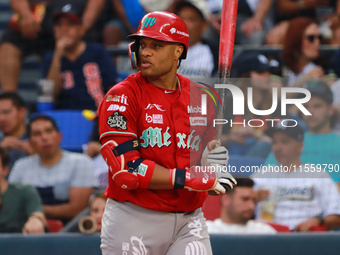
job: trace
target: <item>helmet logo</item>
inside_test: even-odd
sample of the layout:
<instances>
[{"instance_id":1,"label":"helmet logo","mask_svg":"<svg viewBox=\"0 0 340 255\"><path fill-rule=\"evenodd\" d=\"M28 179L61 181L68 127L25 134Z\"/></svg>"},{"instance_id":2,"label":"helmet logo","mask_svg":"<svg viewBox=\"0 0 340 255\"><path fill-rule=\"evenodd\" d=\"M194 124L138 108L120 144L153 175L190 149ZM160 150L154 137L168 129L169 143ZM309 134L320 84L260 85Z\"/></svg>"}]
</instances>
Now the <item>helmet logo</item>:
<instances>
[{"instance_id":1,"label":"helmet logo","mask_svg":"<svg viewBox=\"0 0 340 255\"><path fill-rule=\"evenodd\" d=\"M146 17L143 22L141 30L142 29L144 29L148 27L149 25L149 27L153 26L156 22L156 19L151 17Z\"/></svg>"},{"instance_id":2,"label":"helmet logo","mask_svg":"<svg viewBox=\"0 0 340 255\"><path fill-rule=\"evenodd\" d=\"M171 28L170 31L171 35L172 34L176 33L176 28Z\"/></svg>"}]
</instances>

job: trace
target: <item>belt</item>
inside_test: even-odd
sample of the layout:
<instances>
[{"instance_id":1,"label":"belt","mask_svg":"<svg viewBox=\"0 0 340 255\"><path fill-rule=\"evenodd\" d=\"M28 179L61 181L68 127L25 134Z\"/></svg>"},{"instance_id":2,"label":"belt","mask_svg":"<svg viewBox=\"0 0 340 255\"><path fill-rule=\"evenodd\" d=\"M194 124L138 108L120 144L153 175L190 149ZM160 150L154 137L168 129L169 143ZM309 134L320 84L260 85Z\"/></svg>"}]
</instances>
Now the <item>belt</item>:
<instances>
[{"instance_id":1,"label":"belt","mask_svg":"<svg viewBox=\"0 0 340 255\"><path fill-rule=\"evenodd\" d=\"M181 214L190 214L196 211L171 211L168 213Z\"/></svg>"}]
</instances>

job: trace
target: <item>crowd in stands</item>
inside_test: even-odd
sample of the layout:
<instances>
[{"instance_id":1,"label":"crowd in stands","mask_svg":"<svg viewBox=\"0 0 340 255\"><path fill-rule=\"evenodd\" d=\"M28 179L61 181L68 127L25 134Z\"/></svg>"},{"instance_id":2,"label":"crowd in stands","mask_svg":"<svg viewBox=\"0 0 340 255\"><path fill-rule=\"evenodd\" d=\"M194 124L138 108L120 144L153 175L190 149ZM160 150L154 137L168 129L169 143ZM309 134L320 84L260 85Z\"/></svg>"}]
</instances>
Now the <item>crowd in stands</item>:
<instances>
[{"instance_id":1,"label":"crowd in stands","mask_svg":"<svg viewBox=\"0 0 340 255\"><path fill-rule=\"evenodd\" d=\"M90 110L89 120L96 123L96 110L108 90L122 79L123 70L119 70L116 56L110 55L109 47L125 47L129 42L127 35L137 31L139 21L148 11L163 10L174 12L186 22L190 36L187 58L181 62L178 73L198 81L218 77L218 66L219 38L223 0L169 0L165 1L141 0L55 0L32 3L28 0L8 0L14 14L3 34L0 44L0 232L48 233L48 219L59 219L65 226L86 209L91 212L100 232L100 221L105 203L103 193L107 184L107 167L100 153L101 146L98 141L98 126L94 125L93 131L86 144L74 151L65 150L61 145L63 136L55 119L44 113L43 109L56 110ZM239 0L235 39L235 46L279 46L279 55L264 54L260 50L246 51L236 56L232 65L231 76L245 97L244 115L233 115L232 99L228 101L226 116L231 116L230 122L239 123L229 127L225 126L221 143L228 148L230 156L254 157L263 160L263 166L301 166L299 172L283 172L265 177L258 173L237 178L239 185L231 192L220 197L221 217L208 223L209 233L276 233L275 227L262 221L286 225L290 231L308 231L320 224L330 230L340 228L340 49L336 49L340 44L340 0ZM32 54L38 55L41 66L39 93L45 93L48 101L28 105L20 90L19 77L23 60ZM311 98L302 105L311 115L303 114L300 107L288 106L286 115L281 112L281 88L303 88L310 92ZM272 102L276 94L278 108L263 115L255 114L249 108L249 97L254 109L264 111L273 108ZM282 127L282 119L295 120L298 124L293 130ZM321 48L326 45L333 47L334 54L323 56ZM318 166L325 170L313 176L311 168ZM256 127L249 125L255 119L265 124ZM302 94L296 93L293 97L298 99Z\"/></svg>"}]
</instances>

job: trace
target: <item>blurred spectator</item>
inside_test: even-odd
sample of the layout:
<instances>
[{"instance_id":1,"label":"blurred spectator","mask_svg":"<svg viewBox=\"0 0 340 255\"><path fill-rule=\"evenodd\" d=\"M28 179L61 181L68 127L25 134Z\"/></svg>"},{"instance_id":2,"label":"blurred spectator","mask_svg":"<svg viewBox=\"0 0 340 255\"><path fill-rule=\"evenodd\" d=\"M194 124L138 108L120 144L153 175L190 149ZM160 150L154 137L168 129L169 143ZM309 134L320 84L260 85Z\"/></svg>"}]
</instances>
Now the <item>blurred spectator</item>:
<instances>
[{"instance_id":1,"label":"blurred spectator","mask_svg":"<svg viewBox=\"0 0 340 255\"><path fill-rule=\"evenodd\" d=\"M336 113L338 118L336 119L340 120L340 79L339 79L337 79L335 82L331 83L332 82L327 82L327 84L330 84L330 87L333 93L333 104L336 110ZM331 68L334 72L338 78L339 78L340 76L340 49L339 49L334 52L334 53L331 60ZM340 123L338 120L336 130L338 133L340 130Z\"/></svg>"},{"instance_id":2,"label":"blurred spectator","mask_svg":"<svg viewBox=\"0 0 340 255\"><path fill-rule=\"evenodd\" d=\"M11 169L16 160L23 157L33 154L33 150L30 145L28 141L28 136L25 123L27 111L23 100L17 93L11 92L6 92L1 94L0 95L0 129L2 133L2 137L0 139L0 145L4 148L8 150L10 159L9 164L9 169Z\"/></svg>"},{"instance_id":3,"label":"blurred spectator","mask_svg":"<svg viewBox=\"0 0 340 255\"><path fill-rule=\"evenodd\" d=\"M93 187L97 184L92 165L92 163L88 157L84 155L61 150L60 145L61 139L61 135L54 120L47 116L39 115L32 118L29 124L30 143L37 153L36 155L21 159L16 162L9 177L9 183L18 183L29 184L37 187L43 202L45 214L47 218L56 218L64 221L64 223L71 219L85 208L93 191Z\"/></svg>"},{"instance_id":4,"label":"blurred spectator","mask_svg":"<svg viewBox=\"0 0 340 255\"><path fill-rule=\"evenodd\" d=\"M18 86L18 78L21 66L22 58L32 54L37 54L41 56L49 50L53 49L54 42L53 38L52 17L55 10L59 10L61 5L67 7L77 5L79 10L82 10L82 26L87 35L88 40L98 41L98 36L102 36L102 30L95 23L104 5L105 0L89 0L85 1L71 0L53 0L44 2L40 2L34 12L30 7L37 4L27 0L11 0L10 3L13 11L21 17L15 26L9 26L4 33L0 46L0 83L2 91L16 91ZM41 17L41 20L36 20L37 15Z\"/></svg>"},{"instance_id":5,"label":"blurred spectator","mask_svg":"<svg viewBox=\"0 0 340 255\"><path fill-rule=\"evenodd\" d=\"M206 19L208 18L207 6L204 0L191 1L182 1L175 5L175 14L182 18L186 24L189 32L189 46L186 60L182 61L178 69L178 73L192 78L208 78L217 73L218 63L218 52L213 50L213 46L208 43L209 42L201 37L206 27L207 23Z\"/></svg>"},{"instance_id":6,"label":"blurred spectator","mask_svg":"<svg viewBox=\"0 0 340 255\"><path fill-rule=\"evenodd\" d=\"M329 82L326 83L331 85L330 86L331 89L333 93L333 104L336 110L337 117L337 121L335 129L335 131L339 133L340 131L340 84L340 79L337 79L336 81L330 84L331 83ZM333 55L331 63L331 67L334 71L337 77L340 77L340 49L337 49Z\"/></svg>"},{"instance_id":7,"label":"blurred spectator","mask_svg":"<svg viewBox=\"0 0 340 255\"><path fill-rule=\"evenodd\" d=\"M88 216L85 216L80 219L78 225L80 232L88 234L96 232L101 232L102 219L105 208L107 198L105 197L104 192L99 192L101 193L96 193L90 198L89 207L89 211L90 211Z\"/></svg>"},{"instance_id":8,"label":"blurred spectator","mask_svg":"<svg viewBox=\"0 0 340 255\"><path fill-rule=\"evenodd\" d=\"M280 111L279 106L276 111L268 116L259 116L252 113L247 106L248 100L244 100L245 106L244 105L245 115L237 115L233 116L233 124L229 133L222 138L222 144L228 145L229 154L245 155L266 158L270 150L270 138L262 132L267 129L268 122L264 119L274 119L278 117ZM272 104L272 92L274 87L280 88L281 84L272 79L270 71L271 67L270 61L264 55L257 52L251 52L240 56L235 62L235 68L238 74L234 74L239 78L236 84L241 90L246 99L249 97L251 98L253 107L258 110L267 110L271 108ZM256 127L250 127L247 122L252 119L256 119L263 122L257 122ZM250 87L252 90L252 95L248 94Z\"/></svg>"},{"instance_id":9,"label":"blurred spectator","mask_svg":"<svg viewBox=\"0 0 340 255\"><path fill-rule=\"evenodd\" d=\"M93 130L91 137L90 142L83 146L83 150L85 154L89 156L92 160L95 172L98 182L97 188L100 190L104 190L107 188L108 184L108 167L100 152L101 147L102 147L100 143L99 142L99 134L98 119L96 119L95 122L96 123Z\"/></svg>"},{"instance_id":10,"label":"blurred spectator","mask_svg":"<svg viewBox=\"0 0 340 255\"><path fill-rule=\"evenodd\" d=\"M340 11L340 0L277 0L276 9L276 20L277 24L275 26L268 34L266 40L267 44L275 45L282 44L284 40L284 36L287 30L290 20L299 17L305 17L317 20L320 27L320 31L324 38L327 39L325 42L333 44L337 41L340 43L339 38L340 21L339 17Z\"/></svg>"},{"instance_id":11,"label":"blurred spectator","mask_svg":"<svg viewBox=\"0 0 340 255\"><path fill-rule=\"evenodd\" d=\"M288 86L293 86L300 87L305 82L311 79L318 78L322 78L325 74L324 69L316 64L316 63L320 56L320 49L321 37L317 22L308 18L300 17L294 19L291 21L287 30L282 53L285 66L288 68Z\"/></svg>"},{"instance_id":12,"label":"blurred spectator","mask_svg":"<svg viewBox=\"0 0 340 255\"><path fill-rule=\"evenodd\" d=\"M9 156L6 149L0 147L0 233L12 233L16 232L29 233L45 233L46 221L40 197L37 191L33 186L20 184L9 184L6 180L9 170L8 164L9 162Z\"/></svg>"},{"instance_id":13,"label":"blurred spectator","mask_svg":"<svg viewBox=\"0 0 340 255\"><path fill-rule=\"evenodd\" d=\"M237 184L234 189L229 191L225 194L220 196L221 212L221 217L213 221L207 221L208 232L214 234L271 234L276 233L276 230L272 228L272 227L265 223L259 222L252 220L254 212L255 206L255 192L253 189L254 184L253 180L245 177L236 178Z\"/></svg>"},{"instance_id":14,"label":"blurred spectator","mask_svg":"<svg viewBox=\"0 0 340 255\"><path fill-rule=\"evenodd\" d=\"M46 80L53 81L54 85L54 95L56 99L56 108L61 109L87 109L96 110L105 94L117 81L117 74L115 65L106 49L101 44L87 43L82 39L84 31L79 14L80 12L76 7L70 6L67 10L64 6L53 15L54 29L54 35L56 42L54 51L47 53L42 62L42 75Z\"/></svg>"},{"instance_id":15,"label":"blurred spectator","mask_svg":"<svg viewBox=\"0 0 340 255\"><path fill-rule=\"evenodd\" d=\"M184 0L166 0L162 1L156 0L138 0L146 12L146 13L156 11L163 11L174 12L174 7L175 5ZM197 0L193 0L195 1Z\"/></svg>"},{"instance_id":16,"label":"blurred spectator","mask_svg":"<svg viewBox=\"0 0 340 255\"><path fill-rule=\"evenodd\" d=\"M104 44L108 46L114 46L118 45L123 41L125 41L128 35L137 31L139 22L143 17L146 13L154 11L165 11L174 12L174 6L179 2L184 0L165 0L161 1L157 0L109 0L112 4L113 13L114 19L110 20L105 27L104 32Z\"/></svg>"},{"instance_id":17,"label":"blurred spectator","mask_svg":"<svg viewBox=\"0 0 340 255\"><path fill-rule=\"evenodd\" d=\"M125 0L108 0L111 4L114 18L107 23L104 29L104 44L108 46L115 46L120 44L121 42L126 40L128 34L136 32L139 24L139 22L146 13L142 6L140 4L138 0L129 1Z\"/></svg>"},{"instance_id":18,"label":"blurred spectator","mask_svg":"<svg viewBox=\"0 0 340 255\"><path fill-rule=\"evenodd\" d=\"M308 129L305 134L303 151L301 155L301 159L303 163L318 164L324 164L326 172L328 171L333 180L336 182L340 191L340 180L339 173L335 168L339 166L340 150L340 135L332 131L336 121L336 118L333 103L333 96L329 87L322 80L315 80L306 84L306 88L311 92L311 99L306 103L304 105L311 115L305 115L302 117ZM265 163L265 164L278 165L278 163L275 159L273 153L270 153Z\"/></svg>"},{"instance_id":19,"label":"blurred spectator","mask_svg":"<svg viewBox=\"0 0 340 255\"><path fill-rule=\"evenodd\" d=\"M235 39L235 44L249 45L262 45L265 41L265 37L268 31L273 27L274 23L274 7L273 0L238 0L237 21ZM215 40L219 37L220 31L222 6L223 0L207 0L212 14L210 18L210 22L211 26L205 35L207 39L208 38L214 38L211 40Z\"/></svg>"},{"instance_id":20,"label":"blurred spectator","mask_svg":"<svg viewBox=\"0 0 340 255\"><path fill-rule=\"evenodd\" d=\"M301 161L300 156L304 147L304 132L302 128L293 121L286 121L284 126L280 122L272 128L268 129L268 134L273 138L272 150L281 167L278 170L257 172L252 175L257 193L257 200L264 202L259 202L256 212L256 219L272 221L279 224L286 225L292 230L297 231L308 231L313 227L324 225L329 229L340 227L340 196L335 184L324 170L324 166L318 161L319 166L307 163L303 164ZM318 147L318 143L314 143L314 147Z\"/></svg>"}]
</instances>

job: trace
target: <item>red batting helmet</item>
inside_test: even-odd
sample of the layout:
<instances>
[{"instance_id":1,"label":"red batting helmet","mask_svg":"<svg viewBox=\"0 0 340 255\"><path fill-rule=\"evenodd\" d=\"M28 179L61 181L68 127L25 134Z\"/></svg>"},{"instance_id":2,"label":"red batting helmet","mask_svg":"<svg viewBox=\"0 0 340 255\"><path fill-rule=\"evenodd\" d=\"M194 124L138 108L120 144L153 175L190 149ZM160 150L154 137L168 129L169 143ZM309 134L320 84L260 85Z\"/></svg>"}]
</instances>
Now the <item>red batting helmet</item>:
<instances>
[{"instance_id":1,"label":"red batting helmet","mask_svg":"<svg viewBox=\"0 0 340 255\"><path fill-rule=\"evenodd\" d=\"M161 11L154 11L156 12L151 12L145 15L140 22L137 32L128 36L128 37L136 40L129 45L129 53L132 63L132 67L137 68L138 47L139 47L137 38L141 37L145 37L152 38L158 40L170 42L176 42L181 44L184 46L184 50L180 58L185 60L189 43L189 34L185 22L181 18L176 15L172 13Z\"/></svg>"}]
</instances>

